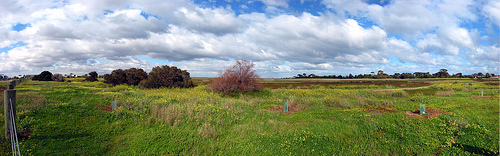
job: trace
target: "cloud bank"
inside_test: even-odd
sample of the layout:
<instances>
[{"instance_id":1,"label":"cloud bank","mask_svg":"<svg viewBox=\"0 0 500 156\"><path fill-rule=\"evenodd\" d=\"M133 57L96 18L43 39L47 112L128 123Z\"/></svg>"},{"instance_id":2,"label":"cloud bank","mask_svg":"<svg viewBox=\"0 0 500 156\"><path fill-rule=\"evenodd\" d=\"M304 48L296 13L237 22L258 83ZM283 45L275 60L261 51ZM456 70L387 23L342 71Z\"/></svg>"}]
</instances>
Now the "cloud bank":
<instances>
[{"instance_id":1,"label":"cloud bank","mask_svg":"<svg viewBox=\"0 0 500 156\"><path fill-rule=\"evenodd\" d=\"M254 62L258 73L265 77L290 77L303 72L324 75L366 74L381 69L387 72L412 72L417 71L436 72L443 67L452 73L459 72L470 74L479 72L499 74L500 58L499 34L500 14L500 1L494 0L477 2L470 0L446 1L406 1L396 0L385 3L370 3L363 1L326 0L322 1L303 1L299 4L284 0L269 0L245 2L231 1L226 5L209 2L201 4L181 0L159 1L115 1L111 0L95 1L59 1L46 2L25 0L17 1L0 1L0 73L9 75L28 74L37 74L44 70L66 74L72 73L83 74L93 71L103 74L119 68L139 67L149 71L152 67L164 64L176 66L189 70L194 77L212 77L238 59L246 59ZM321 12L306 12L309 8Z\"/></svg>"}]
</instances>

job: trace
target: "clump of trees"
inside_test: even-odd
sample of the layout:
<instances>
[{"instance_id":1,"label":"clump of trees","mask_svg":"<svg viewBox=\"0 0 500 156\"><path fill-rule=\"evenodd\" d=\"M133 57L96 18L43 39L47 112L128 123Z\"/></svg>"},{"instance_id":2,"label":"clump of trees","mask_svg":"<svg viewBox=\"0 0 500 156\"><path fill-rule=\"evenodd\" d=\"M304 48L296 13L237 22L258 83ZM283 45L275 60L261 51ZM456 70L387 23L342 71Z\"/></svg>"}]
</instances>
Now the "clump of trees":
<instances>
[{"instance_id":1,"label":"clump of trees","mask_svg":"<svg viewBox=\"0 0 500 156\"><path fill-rule=\"evenodd\" d=\"M117 69L111 72L111 74L105 74L104 77L104 83L106 83L114 85L124 84L133 85L137 85L143 80L147 78L147 74L143 69L131 68L129 69L124 69L126 70L118 69Z\"/></svg>"},{"instance_id":2,"label":"clump of trees","mask_svg":"<svg viewBox=\"0 0 500 156\"><path fill-rule=\"evenodd\" d=\"M195 86L190 77L190 73L185 70L182 70L176 67L171 67L167 65L162 66L158 66L153 68L149 75L143 69L133 68L123 70L121 69L117 69L111 72L111 74L104 74L104 83L106 83L114 85L125 84L137 86L138 85L142 88L151 88L172 87L176 87L187 88Z\"/></svg>"},{"instance_id":3,"label":"clump of trees","mask_svg":"<svg viewBox=\"0 0 500 156\"><path fill-rule=\"evenodd\" d=\"M238 60L235 65L232 66L219 74L219 77L215 78L210 86L213 91L220 92L226 94L231 94L235 93L242 92L261 91L261 87L256 80L260 76L258 76L253 69L254 65L253 63L246 60Z\"/></svg>"},{"instance_id":4,"label":"clump of trees","mask_svg":"<svg viewBox=\"0 0 500 156\"><path fill-rule=\"evenodd\" d=\"M50 72L48 71L44 71L42 72L38 75L35 75L32 79L32 80L45 81L53 81L53 74Z\"/></svg>"},{"instance_id":5,"label":"clump of trees","mask_svg":"<svg viewBox=\"0 0 500 156\"><path fill-rule=\"evenodd\" d=\"M191 79L190 77L190 73L185 70L182 70L174 66L172 67L167 66L169 65L164 65L160 67L158 66L153 68L151 72L149 72L147 79L140 82L139 86L142 88L151 88L172 87L189 88L194 86L194 84Z\"/></svg>"},{"instance_id":6,"label":"clump of trees","mask_svg":"<svg viewBox=\"0 0 500 156\"><path fill-rule=\"evenodd\" d=\"M98 81L98 75L96 71L92 71L94 72L90 72L88 75L87 77L86 75L85 81L94 82L94 81Z\"/></svg>"}]
</instances>

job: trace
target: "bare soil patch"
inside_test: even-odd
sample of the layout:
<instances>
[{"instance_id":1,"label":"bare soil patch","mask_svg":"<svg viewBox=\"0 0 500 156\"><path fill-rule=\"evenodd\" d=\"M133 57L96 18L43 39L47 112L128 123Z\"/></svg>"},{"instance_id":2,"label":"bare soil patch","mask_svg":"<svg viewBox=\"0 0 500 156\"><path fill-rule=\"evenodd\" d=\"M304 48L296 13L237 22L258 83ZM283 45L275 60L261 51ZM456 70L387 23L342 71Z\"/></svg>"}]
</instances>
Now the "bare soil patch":
<instances>
[{"instance_id":1,"label":"bare soil patch","mask_svg":"<svg viewBox=\"0 0 500 156\"><path fill-rule=\"evenodd\" d=\"M112 111L112 105L104 106L98 106L96 105L95 107L104 111Z\"/></svg>"},{"instance_id":2,"label":"bare soil patch","mask_svg":"<svg viewBox=\"0 0 500 156\"><path fill-rule=\"evenodd\" d=\"M271 105L269 106L271 110L276 112L280 112L284 114L292 114L292 113L300 111L305 109L310 108L310 106L298 103L298 102L293 101L289 101L288 104L288 111L286 112L284 112L283 108L284 106Z\"/></svg>"},{"instance_id":3,"label":"bare soil patch","mask_svg":"<svg viewBox=\"0 0 500 156\"><path fill-rule=\"evenodd\" d=\"M425 110L426 114L422 115L421 113L420 115L420 109L410 112L406 112L406 115L409 117L421 117L425 119L433 118L438 116L444 113L448 113L449 112L436 110L434 109L429 108Z\"/></svg>"}]
</instances>

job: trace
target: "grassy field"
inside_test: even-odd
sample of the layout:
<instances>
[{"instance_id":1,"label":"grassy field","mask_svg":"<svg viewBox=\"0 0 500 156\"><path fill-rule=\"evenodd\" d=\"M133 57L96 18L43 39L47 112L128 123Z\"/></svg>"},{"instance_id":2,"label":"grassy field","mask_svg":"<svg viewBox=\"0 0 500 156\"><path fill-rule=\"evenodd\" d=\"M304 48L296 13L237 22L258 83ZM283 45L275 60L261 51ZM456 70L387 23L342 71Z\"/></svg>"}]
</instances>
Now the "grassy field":
<instances>
[{"instance_id":1,"label":"grassy field","mask_svg":"<svg viewBox=\"0 0 500 156\"><path fill-rule=\"evenodd\" d=\"M266 89L260 92L227 96L211 92L209 87L210 79L193 79L198 87L187 89L160 89L142 90L134 86L119 85L114 87L100 82L82 82L82 79L72 79L72 82L48 82L28 81L17 86L17 97L18 131L33 128L30 138L19 141L22 155L334 155L475 155L499 155L499 79L484 79L480 80L460 79L373 80L369 79L348 80L316 79L265 79L259 80ZM436 110L440 112L416 117L411 112L419 109L421 103L425 103L428 110ZM2 155L10 155L10 143L2 139L0 148ZM286 101L289 105L292 112L281 112ZM114 100L118 106L115 111L110 111ZM485 92L484 97L480 97L481 91ZM3 113L0 120L4 120Z\"/></svg>"}]
</instances>

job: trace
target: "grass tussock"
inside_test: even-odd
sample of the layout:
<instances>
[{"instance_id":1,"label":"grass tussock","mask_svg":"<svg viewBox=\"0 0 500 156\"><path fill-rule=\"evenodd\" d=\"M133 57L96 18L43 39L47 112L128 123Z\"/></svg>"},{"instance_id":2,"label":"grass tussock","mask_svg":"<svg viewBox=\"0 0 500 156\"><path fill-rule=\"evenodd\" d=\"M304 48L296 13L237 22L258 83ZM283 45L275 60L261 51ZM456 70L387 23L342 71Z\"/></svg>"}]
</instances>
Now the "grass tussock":
<instances>
[{"instance_id":1,"label":"grass tussock","mask_svg":"<svg viewBox=\"0 0 500 156\"><path fill-rule=\"evenodd\" d=\"M448 91L438 91L434 94L437 96L448 97L455 95L455 91L451 90L446 90Z\"/></svg>"}]
</instances>

